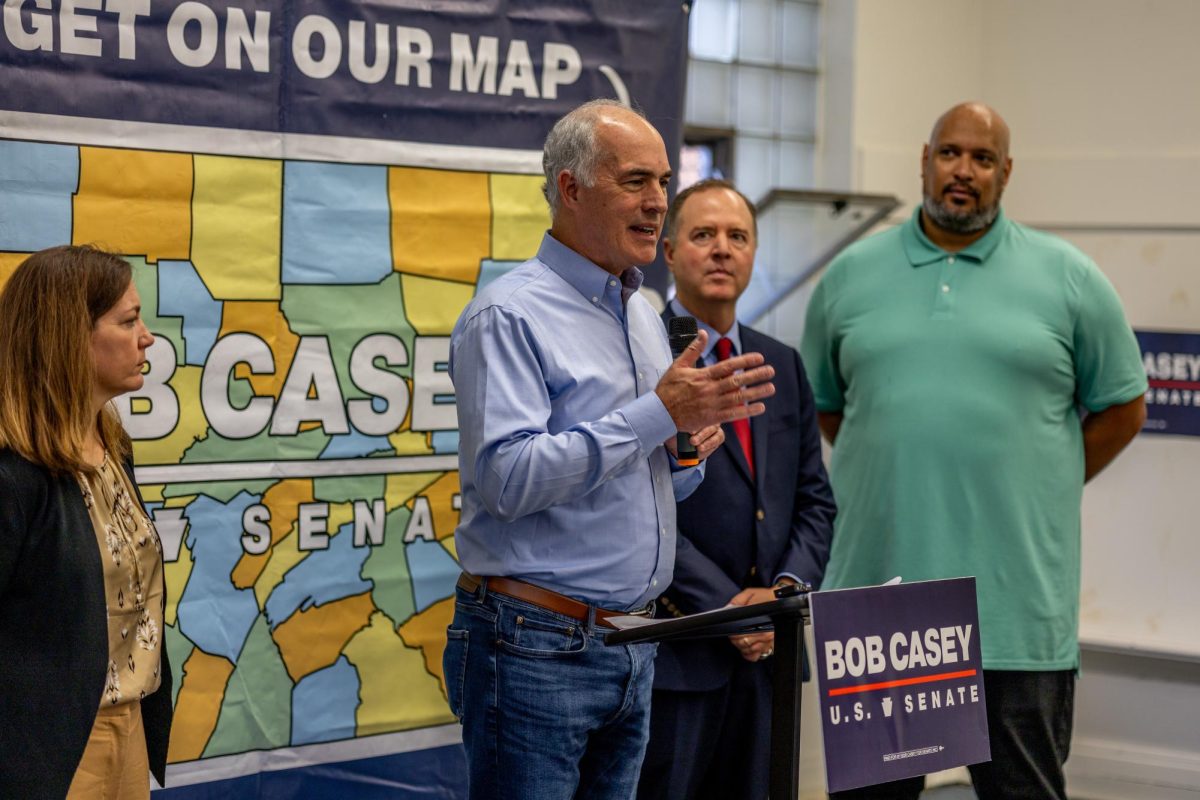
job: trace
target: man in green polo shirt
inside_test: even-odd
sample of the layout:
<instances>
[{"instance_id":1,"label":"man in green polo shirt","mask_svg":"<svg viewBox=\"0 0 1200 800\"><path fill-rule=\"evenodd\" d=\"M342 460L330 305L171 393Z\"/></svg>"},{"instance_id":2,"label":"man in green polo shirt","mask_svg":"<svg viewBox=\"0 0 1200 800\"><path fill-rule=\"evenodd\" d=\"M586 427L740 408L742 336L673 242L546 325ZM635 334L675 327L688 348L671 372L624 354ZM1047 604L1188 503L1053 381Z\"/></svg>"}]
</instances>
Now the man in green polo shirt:
<instances>
[{"instance_id":1,"label":"man in green polo shirt","mask_svg":"<svg viewBox=\"0 0 1200 800\"><path fill-rule=\"evenodd\" d=\"M897 575L908 581L976 575L992 762L970 767L979 798L1066 798L1062 766L1069 750L1078 646L1081 499L1083 484L1107 465L1141 428L1147 382L1136 342L1113 288L1091 260L1067 242L1005 219L999 200L1012 172L1008 127L995 111L980 104L961 104L939 118L922 153L923 204L905 224L852 245L832 263L811 296L801 353L813 385L820 427L833 446L831 478L839 510L824 589L878 584ZM834 795L839 798L917 798L925 781L916 779Z\"/></svg>"}]
</instances>

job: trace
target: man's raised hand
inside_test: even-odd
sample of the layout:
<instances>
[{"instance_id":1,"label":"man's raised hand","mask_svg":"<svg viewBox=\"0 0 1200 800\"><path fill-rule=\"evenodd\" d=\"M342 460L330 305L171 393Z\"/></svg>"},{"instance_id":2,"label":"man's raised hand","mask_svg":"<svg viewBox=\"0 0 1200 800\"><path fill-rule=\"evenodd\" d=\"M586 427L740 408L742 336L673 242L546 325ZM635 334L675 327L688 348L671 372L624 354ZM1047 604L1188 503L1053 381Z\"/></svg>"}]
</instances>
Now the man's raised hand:
<instances>
[{"instance_id":1,"label":"man's raised hand","mask_svg":"<svg viewBox=\"0 0 1200 800\"><path fill-rule=\"evenodd\" d=\"M776 388L770 381L774 375L774 368L764 364L764 357L758 353L747 353L701 368L694 367L707 342L707 333L701 329L694 341L677 357L657 385L655 390L680 431L691 432L732 420L759 415L765 411L765 405L760 401L773 395Z\"/></svg>"}]
</instances>

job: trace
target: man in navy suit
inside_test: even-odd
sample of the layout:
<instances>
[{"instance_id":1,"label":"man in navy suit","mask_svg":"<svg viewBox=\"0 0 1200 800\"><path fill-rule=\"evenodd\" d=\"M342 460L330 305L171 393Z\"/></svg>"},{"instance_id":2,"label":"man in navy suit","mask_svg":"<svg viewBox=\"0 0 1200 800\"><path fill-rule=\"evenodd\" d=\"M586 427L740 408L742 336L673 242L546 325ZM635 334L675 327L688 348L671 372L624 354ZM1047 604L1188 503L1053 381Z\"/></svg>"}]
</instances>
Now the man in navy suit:
<instances>
[{"instance_id":1,"label":"man in navy suit","mask_svg":"<svg viewBox=\"0 0 1200 800\"><path fill-rule=\"evenodd\" d=\"M705 364L743 352L760 352L775 369L776 394L761 417L725 425L725 442L708 459L705 481L692 496L678 505L679 536L673 584L658 600L658 616L679 616L732 605L745 605L774 599L773 588L790 581L819 585L828 556L835 513L834 500L823 464L811 390L797 351L736 321L735 303L749 282L757 243L756 208L727 181L706 180L680 193L667 213L664 251L677 291L663 318L689 314L709 333ZM763 800L767 798L773 632L725 638L660 644L656 660L649 745L640 780L638 800Z\"/></svg>"}]
</instances>

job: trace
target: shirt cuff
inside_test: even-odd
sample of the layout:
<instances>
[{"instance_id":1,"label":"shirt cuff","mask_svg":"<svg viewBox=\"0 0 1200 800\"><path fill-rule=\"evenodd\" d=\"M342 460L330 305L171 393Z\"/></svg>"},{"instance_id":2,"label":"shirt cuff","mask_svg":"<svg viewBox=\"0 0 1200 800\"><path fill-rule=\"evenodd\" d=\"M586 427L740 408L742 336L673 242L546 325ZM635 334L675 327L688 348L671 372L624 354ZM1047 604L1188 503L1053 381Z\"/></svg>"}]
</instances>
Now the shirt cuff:
<instances>
[{"instance_id":1,"label":"shirt cuff","mask_svg":"<svg viewBox=\"0 0 1200 800\"><path fill-rule=\"evenodd\" d=\"M654 391L641 396L622 409L622 413L642 446L645 453L660 445L677 432L674 422L661 400Z\"/></svg>"},{"instance_id":2,"label":"shirt cuff","mask_svg":"<svg viewBox=\"0 0 1200 800\"><path fill-rule=\"evenodd\" d=\"M782 572L777 575L774 581L773 585L777 585L784 577L790 579L801 585L812 585L812 583L804 580L793 574L788 572Z\"/></svg>"}]
</instances>

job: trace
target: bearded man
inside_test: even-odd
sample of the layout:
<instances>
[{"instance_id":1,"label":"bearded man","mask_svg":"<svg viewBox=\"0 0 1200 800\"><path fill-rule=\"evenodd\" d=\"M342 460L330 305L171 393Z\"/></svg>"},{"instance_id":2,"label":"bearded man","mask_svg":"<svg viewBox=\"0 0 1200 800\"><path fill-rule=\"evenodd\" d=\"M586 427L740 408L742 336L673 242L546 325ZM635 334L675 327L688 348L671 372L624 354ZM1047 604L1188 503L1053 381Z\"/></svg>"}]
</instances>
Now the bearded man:
<instances>
[{"instance_id":1,"label":"bearded man","mask_svg":"<svg viewBox=\"0 0 1200 800\"><path fill-rule=\"evenodd\" d=\"M1063 771L1070 744L1075 678L1079 663L1080 505L1083 485L1107 465L1141 428L1147 384L1139 350L1113 287L1090 259L1065 241L1006 219L999 202L1012 173L1009 128L992 108L965 102L939 117L921 156L924 202L903 225L852 245L831 264L810 299L801 354L812 382L819 425L832 446L831 480L839 512L823 589L879 584L899 574L906 581L976 576L986 700L992 760L969 768L979 798L1066 798ZM834 795L839 798L918 798L923 777Z\"/></svg>"}]
</instances>

